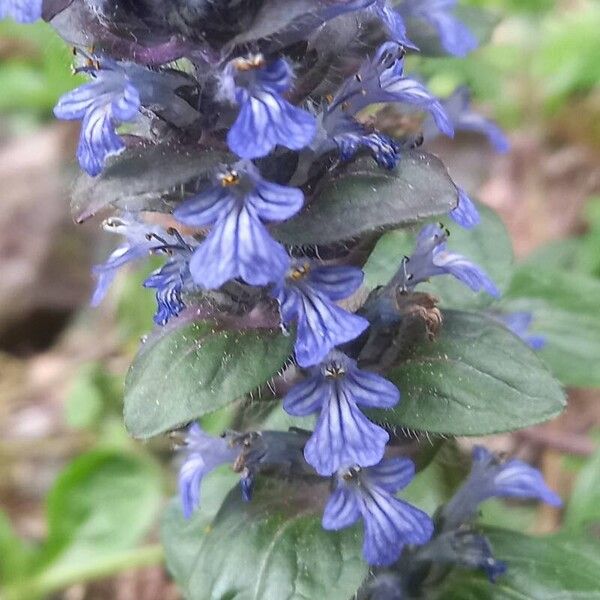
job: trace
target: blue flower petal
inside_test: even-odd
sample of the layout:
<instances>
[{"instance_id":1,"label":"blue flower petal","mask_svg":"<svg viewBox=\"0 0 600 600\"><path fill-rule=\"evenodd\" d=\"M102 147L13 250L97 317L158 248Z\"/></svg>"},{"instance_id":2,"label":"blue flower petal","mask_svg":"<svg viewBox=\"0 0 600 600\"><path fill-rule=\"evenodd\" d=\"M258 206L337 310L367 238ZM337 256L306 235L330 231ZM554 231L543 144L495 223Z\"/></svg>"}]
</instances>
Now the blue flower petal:
<instances>
[{"instance_id":1,"label":"blue flower petal","mask_svg":"<svg viewBox=\"0 0 600 600\"><path fill-rule=\"evenodd\" d=\"M459 225L467 229L473 228L479 224L481 220L479 213L475 205L463 189L458 188L458 206L449 213L450 217Z\"/></svg>"},{"instance_id":2,"label":"blue flower petal","mask_svg":"<svg viewBox=\"0 0 600 600\"><path fill-rule=\"evenodd\" d=\"M466 25L456 18L453 13L457 4L456 0L405 0L399 8L404 16L421 19L429 23L437 30L442 47L450 54L463 57L477 47L480 43Z\"/></svg>"},{"instance_id":3,"label":"blue flower petal","mask_svg":"<svg viewBox=\"0 0 600 600\"><path fill-rule=\"evenodd\" d=\"M397 387L392 383L383 377L371 372L355 369L348 373L345 384L354 401L359 405L372 408L391 408L397 404L400 398L400 393Z\"/></svg>"},{"instance_id":4,"label":"blue flower petal","mask_svg":"<svg viewBox=\"0 0 600 600\"><path fill-rule=\"evenodd\" d=\"M328 399L330 392L329 386L324 384L322 377L310 377L294 385L284 398L283 407L285 411L294 416L306 416L318 412Z\"/></svg>"},{"instance_id":5,"label":"blue flower petal","mask_svg":"<svg viewBox=\"0 0 600 600\"><path fill-rule=\"evenodd\" d=\"M321 475L327 476L346 466L355 464L366 466L377 464L382 459L389 436L387 432L367 419L354 402L345 386L332 384L330 396L319 417L313 434L305 446L304 453L306 460Z\"/></svg>"},{"instance_id":6,"label":"blue flower petal","mask_svg":"<svg viewBox=\"0 0 600 600\"><path fill-rule=\"evenodd\" d=\"M362 271L356 267L340 266L330 266L326 267L316 267L311 270L311 284L317 287L319 291L325 294L331 301L337 301L348 298L361 286L364 279L364 275Z\"/></svg>"},{"instance_id":7,"label":"blue flower petal","mask_svg":"<svg viewBox=\"0 0 600 600\"><path fill-rule=\"evenodd\" d=\"M338 530L350 526L358 520L361 515L359 505L358 497L354 490L344 487L338 487L331 494L325 507L322 522L323 528L327 530Z\"/></svg>"},{"instance_id":8,"label":"blue flower petal","mask_svg":"<svg viewBox=\"0 0 600 600\"><path fill-rule=\"evenodd\" d=\"M357 509L363 518L364 528L363 555L370 564L380 566L389 565L398 559L405 544L425 544L433 534L433 523L427 514L403 501L396 498L393 494L396 490L405 487L414 476L414 466L409 459L398 458L384 461L373 467L350 466L337 472L334 479L335 487L327 505L323 520L323 526L328 529L339 529L350 525L357 519Z\"/></svg>"},{"instance_id":9,"label":"blue flower petal","mask_svg":"<svg viewBox=\"0 0 600 600\"><path fill-rule=\"evenodd\" d=\"M307 367L322 362L331 350L337 346L352 340L359 336L370 325L366 319L348 312L327 300L323 295L313 292L308 292L297 297L294 303L298 324L295 348L296 360L300 366ZM287 306L282 305L282 313L286 322L293 321L293 313L289 312Z\"/></svg>"},{"instance_id":10,"label":"blue flower petal","mask_svg":"<svg viewBox=\"0 0 600 600\"><path fill-rule=\"evenodd\" d=\"M270 153L276 145L280 145L293 150L298 150L310 144L316 133L316 122L314 116L307 112L292 105L278 95L266 92L262 92L255 96L248 96L241 104L241 110L235 122L229 131L227 137L228 144L231 150L241 157L248 159L263 157Z\"/></svg>"},{"instance_id":11,"label":"blue flower petal","mask_svg":"<svg viewBox=\"0 0 600 600\"><path fill-rule=\"evenodd\" d=\"M468 478L444 507L442 513L442 518L447 528L457 527L473 518L476 513L478 505L488 499L495 497L502 497L526 499L537 499L554 506L562 506L561 498L547 486L541 473L536 469L519 460L515 459L502 463L490 452L482 446L475 446L472 451L473 461L471 472Z\"/></svg>"},{"instance_id":12,"label":"blue flower petal","mask_svg":"<svg viewBox=\"0 0 600 600\"><path fill-rule=\"evenodd\" d=\"M97 278L97 283L91 301L92 306L97 306L101 303L105 296L120 267L129 262L148 256L150 246L139 245L131 246L127 244L116 249L104 264L93 266L92 271Z\"/></svg>"},{"instance_id":13,"label":"blue flower petal","mask_svg":"<svg viewBox=\"0 0 600 600\"><path fill-rule=\"evenodd\" d=\"M227 214L232 210L235 203L235 198L231 196L227 188L219 185L210 185L193 197L187 200L175 209L173 216L180 222L193 227L202 227L213 224L221 215Z\"/></svg>"},{"instance_id":14,"label":"blue flower petal","mask_svg":"<svg viewBox=\"0 0 600 600\"><path fill-rule=\"evenodd\" d=\"M194 511L200 505L200 487L202 479L207 472L205 463L201 455L192 455L184 464L180 470L178 481L178 487L184 516L186 519L190 518Z\"/></svg>"},{"instance_id":15,"label":"blue flower petal","mask_svg":"<svg viewBox=\"0 0 600 600\"><path fill-rule=\"evenodd\" d=\"M53 111L57 118L69 120L82 119L82 123L77 155L80 166L91 176L96 176L101 172L108 157L120 153L126 146L116 131L116 127L122 122L135 120L141 105L139 92L122 71L98 71L97 77L93 82L86 84L62 96Z\"/></svg>"},{"instance_id":16,"label":"blue flower petal","mask_svg":"<svg viewBox=\"0 0 600 600\"><path fill-rule=\"evenodd\" d=\"M399 12L387 6L387 0L377 0L375 4L375 11L388 31L390 40L410 49L416 49L416 46L411 42L407 36L406 28L402 17Z\"/></svg>"},{"instance_id":17,"label":"blue flower petal","mask_svg":"<svg viewBox=\"0 0 600 600\"><path fill-rule=\"evenodd\" d=\"M238 204L233 206L228 214L219 219L206 238L195 251L190 261L190 269L194 282L207 289L217 289L228 281L239 277L249 284L260 286L265 285L281 277L285 270L289 260L286 250L272 238L266 228L257 217L246 207Z\"/></svg>"},{"instance_id":18,"label":"blue flower petal","mask_svg":"<svg viewBox=\"0 0 600 600\"><path fill-rule=\"evenodd\" d=\"M547 486L541 473L536 469L519 460L511 460L503 464L493 481L495 491L494 495L503 497L528 498L536 498L550 505L558 507L562 505L562 501L560 497Z\"/></svg>"},{"instance_id":19,"label":"blue flower petal","mask_svg":"<svg viewBox=\"0 0 600 600\"><path fill-rule=\"evenodd\" d=\"M479 42L469 28L452 14L445 13L440 11L430 15L429 19L434 26L438 31L442 47L450 54L460 57L465 57L479 46Z\"/></svg>"},{"instance_id":20,"label":"blue flower petal","mask_svg":"<svg viewBox=\"0 0 600 600\"><path fill-rule=\"evenodd\" d=\"M300 189L287 186L280 185L261 179L256 186L255 194L252 194L248 199L248 203L251 204L260 218L266 221L283 221L293 216L302 208L304 201L304 194Z\"/></svg>"},{"instance_id":21,"label":"blue flower petal","mask_svg":"<svg viewBox=\"0 0 600 600\"><path fill-rule=\"evenodd\" d=\"M493 297L498 298L501 294L499 290L493 282L482 269L472 263L463 256L445 251L443 251L436 254L433 259L434 265L439 268L450 274L463 283L475 292L484 291Z\"/></svg>"},{"instance_id":22,"label":"blue flower petal","mask_svg":"<svg viewBox=\"0 0 600 600\"><path fill-rule=\"evenodd\" d=\"M546 336L530 333L529 329L533 321L533 314L524 310L505 314L491 313L492 316L501 322L509 329L518 336L534 350L540 350L546 345L547 341L545 337Z\"/></svg>"},{"instance_id":23,"label":"blue flower petal","mask_svg":"<svg viewBox=\"0 0 600 600\"><path fill-rule=\"evenodd\" d=\"M159 325L164 325L173 317L178 316L185 307L184 303L181 296L182 290L185 284L185 278L189 271L188 270L187 256L177 255L170 260L160 269L151 274L144 282L144 287L156 289L157 312L154 317L154 322Z\"/></svg>"},{"instance_id":24,"label":"blue flower petal","mask_svg":"<svg viewBox=\"0 0 600 600\"><path fill-rule=\"evenodd\" d=\"M376 485L390 493L395 493L404 488L411 482L415 475L415 468L414 464L411 460L400 457L396 457L381 461L381 463L370 468L367 472L367 476L370 480L374 481Z\"/></svg>"},{"instance_id":25,"label":"blue flower petal","mask_svg":"<svg viewBox=\"0 0 600 600\"><path fill-rule=\"evenodd\" d=\"M0 0L0 19L11 18L20 23L31 23L41 18L42 12L42 0Z\"/></svg>"},{"instance_id":26,"label":"blue flower petal","mask_svg":"<svg viewBox=\"0 0 600 600\"><path fill-rule=\"evenodd\" d=\"M178 480L179 491L185 518L189 518L199 505L200 499L200 486L203 477L218 466L234 461L238 453L235 449L229 447L228 441L223 438L210 436L203 431L198 424L194 423L189 428L185 440L184 453L185 459L180 469Z\"/></svg>"},{"instance_id":27,"label":"blue flower petal","mask_svg":"<svg viewBox=\"0 0 600 600\"><path fill-rule=\"evenodd\" d=\"M271 62L267 66L260 69L256 72L256 81L254 87L275 94L282 95L288 90L292 82L293 76L293 71L289 63L284 58L280 58Z\"/></svg>"},{"instance_id":28,"label":"blue flower petal","mask_svg":"<svg viewBox=\"0 0 600 600\"><path fill-rule=\"evenodd\" d=\"M395 81L392 80L386 84L384 88L390 100L414 105L430 113L441 132L450 137L454 137L454 127L441 103L431 95L429 91L419 81L406 77L398 77Z\"/></svg>"},{"instance_id":29,"label":"blue flower petal","mask_svg":"<svg viewBox=\"0 0 600 600\"><path fill-rule=\"evenodd\" d=\"M365 558L370 565L383 566L390 565L398 559L405 544L423 544L429 540L433 532L433 523L427 514L412 506L372 486L364 496L361 511L364 520L365 532L363 551Z\"/></svg>"},{"instance_id":30,"label":"blue flower petal","mask_svg":"<svg viewBox=\"0 0 600 600\"><path fill-rule=\"evenodd\" d=\"M82 122L82 130L76 155L81 168L89 175L94 177L100 174L104 166L105 160L110 156L118 154L126 148L122 139L115 131L111 116L105 107L97 107L88 112Z\"/></svg>"},{"instance_id":31,"label":"blue flower petal","mask_svg":"<svg viewBox=\"0 0 600 600\"><path fill-rule=\"evenodd\" d=\"M500 292L493 282L482 269L463 256L452 253L446 249L446 243L448 232L436 224L428 224L418 233L414 253L403 263L397 276L403 289L412 289L421 282L427 281L430 277L439 275L450 274L476 292L484 291L494 297L500 296Z\"/></svg>"}]
</instances>

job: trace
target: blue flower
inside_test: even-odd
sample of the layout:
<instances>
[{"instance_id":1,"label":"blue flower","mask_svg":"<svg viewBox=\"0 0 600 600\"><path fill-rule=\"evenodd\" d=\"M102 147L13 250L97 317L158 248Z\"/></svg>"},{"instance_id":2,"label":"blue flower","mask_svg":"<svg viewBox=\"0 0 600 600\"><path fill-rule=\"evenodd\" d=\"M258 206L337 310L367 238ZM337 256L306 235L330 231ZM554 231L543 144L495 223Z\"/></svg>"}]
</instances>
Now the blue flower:
<instances>
[{"instance_id":1,"label":"blue flower","mask_svg":"<svg viewBox=\"0 0 600 600\"><path fill-rule=\"evenodd\" d=\"M296 214L303 205L304 196L301 190L272 183L263 179L255 166L249 162L240 162L231 169L218 174L215 181L207 184L201 192L177 208L173 214L181 222L194 227L212 226L210 232L194 253L190 262L191 275L196 283L207 289L214 289L237 277L252 285L264 285L281 277L288 264L288 255L285 249L271 237L263 222L282 221Z\"/></svg>"},{"instance_id":2,"label":"blue flower","mask_svg":"<svg viewBox=\"0 0 600 600\"><path fill-rule=\"evenodd\" d=\"M441 45L448 53L458 56L463 57L473 50L477 48L479 44L477 39L471 31L458 19L453 14L457 4L457 0L405 0L399 9L406 18L412 17L426 21L435 28L440 38Z\"/></svg>"},{"instance_id":3,"label":"blue flower","mask_svg":"<svg viewBox=\"0 0 600 600\"><path fill-rule=\"evenodd\" d=\"M93 272L97 278L97 284L92 299L92 305L97 306L103 299L118 270L128 263L155 254L165 254L171 257L162 268L155 272L145 281L144 286L156 289L157 310L154 319L157 324L164 325L172 317L178 316L185 306L180 296L184 289L194 288L189 271L189 262L192 252L191 240L187 241L174 229L165 230L158 226L152 226L126 215L122 218L111 218L104 222L106 230L126 236L126 242L117 248L104 263L93 268ZM171 242L168 238L175 238Z\"/></svg>"},{"instance_id":4,"label":"blue flower","mask_svg":"<svg viewBox=\"0 0 600 600\"><path fill-rule=\"evenodd\" d=\"M42 10L42 0L0 0L0 19L11 18L20 23L31 23L41 18Z\"/></svg>"},{"instance_id":5,"label":"blue flower","mask_svg":"<svg viewBox=\"0 0 600 600\"><path fill-rule=\"evenodd\" d=\"M221 83L221 95L226 99L241 106L239 113L227 136L228 144L231 150L243 158L251 159L266 156L279 144L293 150L298 150L308 145L312 140L316 132L316 124L314 116L308 112L290 104L283 96L290 88L293 74L289 64L283 59L278 59L267 64L262 55L255 55L247 58L239 58L232 61L225 68Z\"/></svg>"},{"instance_id":6,"label":"blue flower","mask_svg":"<svg viewBox=\"0 0 600 600\"><path fill-rule=\"evenodd\" d=\"M164 230L157 226L152 226L137 220L129 215L121 217L113 217L106 220L103 225L107 231L125 236L127 240L113 251L105 263L94 266L92 270L97 279L97 284L94 291L91 302L93 306L97 306L104 298L119 269L127 263L146 257L150 254L153 248L159 244L154 236L161 236L165 234Z\"/></svg>"},{"instance_id":7,"label":"blue flower","mask_svg":"<svg viewBox=\"0 0 600 600\"><path fill-rule=\"evenodd\" d=\"M193 423L188 429L183 450L185 458L179 472L178 483L184 518L190 518L194 511L200 505L200 488L203 477L216 468L224 464L233 463L239 454L239 449L233 448L227 439L222 437L214 437L205 433L197 423Z\"/></svg>"},{"instance_id":8,"label":"blue flower","mask_svg":"<svg viewBox=\"0 0 600 600\"><path fill-rule=\"evenodd\" d=\"M413 290L418 284L426 281L433 276L450 274L475 292L484 291L494 297L499 297L500 293L496 286L483 270L461 255L449 252L446 247L446 243L449 233L440 226L435 224L429 224L424 227L417 236L416 246L412 255L403 260L400 270L395 279L398 283L401 289L406 291Z\"/></svg>"},{"instance_id":9,"label":"blue flower","mask_svg":"<svg viewBox=\"0 0 600 600\"><path fill-rule=\"evenodd\" d=\"M502 322L505 326L518 336L534 350L540 350L546 345L546 337L530 333L529 330L533 320L533 315L529 312L521 311L505 314L494 314L495 318Z\"/></svg>"},{"instance_id":10,"label":"blue flower","mask_svg":"<svg viewBox=\"0 0 600 600\"><path fill-rule=\"evenodd\" d=\"M323 363L311 369L309 377L292 388L284 399L283 408L293 416L305 416L320 412L315 429L304 450L305 459L320 475L327 476L350 464L359 464L366 467L376 464L382 459L389 436L387 432L367 419L358 406L370 408L391 408L398 402L400 395L396 386L377 374L360 370L355 361L338 351L333 351Z\"/></svg>"},{"instance_id":11,"label":"blue flower","mask_svg":"<svg viewBox=\"0 0 600 600\"><path fill-rule=\"evenodd\" d=\"M323 127L326 128L327 138L316 148L319 154L329 151L337 145L342 161L348 161L354 157L361 147L369 151L374 159L381 168L392 169L397 165L400 158L401 144L389 136L369 129L339 109L331 113L322 120Z\"/></svg>"},{"instance_id":12,"label":"blue flower","mask_svg":"<svg viewBox=\"0 0 600 600\"><path fill-rule=\"evenodd\" d=\"M561 506L562 502L559 496L547 487L542 475L538 470L517 459L513 459L503 463L498 460L491 452L480 446L476 446L473 450L473 463L471 473L466 481L443 509L442 514L443 522L446 529L458 526L473 517L479 504L487 499L495 497L529 499L537 499L553 506Z\"/></svg>"},{"instance_id":13,"label":"blue flower","mask_svg":"<svg viewBox=\"0 0 600 600\"><path fill-rule=\"evenodd\" d=\"M453 136L453 127L439 101L418 81L404 76L403 69L403 51L401 45L392 42L381 45L373 59L365 61L356 75L346 80L339 91L322 111L318 120L319 131L311 146L312 150L319 156L338 147L342 161L351 159L361 147L368 149L379 165L390 170L396 166L400 157L401 144L387 135L371 130L356 120L354 116L363 109L375 103L394 102L415 106L419 110L428 111L439 129L449 136Z\"/></svg>"},{"instance_id":14,"label":"blue flower","mask_svg":"<svg viewBox=\"0 0 600 600\"><path fill-rule=\"evenodd\" d=\"M127 75L126 71L110 61L102 69L90 71L95 77L92 82L85 84L62 96L53 111L57 118L68 120L82 120L82 124L77 156L81 168L93 177L101 172L107 158L124 150L125 144L115 130L121 123L134 121L137 117L141 104L139 91Z\"/></svg>"},{"instance_id":15,"label":"blue flower","mask_svg":"<svg viewBox=\"0 0 600 600\"><path fill-rule=\"evenodd\" d=\"M322 523L324 528L330 530L337 530L350 526L362 516L364 527L363 555L369 564L380 566L390 565L397 560L405 544L424 544L429 540L433 532L433 523L427 514L405 502L396 498L394 494L408 485L414 476L414 465L410 460L402 458L394 458L383 461L376 466L365 469L358 467L351 467L338 473L335 478L335 488L329 499L324 512Z\"/></svg>"},{"instance_id":16,"label":"blue flower","mask_svg":"<svg viewBox=\"0 0 600 600\"><path fill-rule=\"evenodd\" d=\"M411 105L422 111L429 112L440 130L445 134L452 137L454 133L454 129L441 103L418 81L404 75L403 47L393 42L388 42L379 47L374 57L365 61L355 76L346 80L328 108L328 113L340 110L348 115L352 116L370 105L378 103L398 103Z\"/></svg>"},{"instance_id":17,"label":"blue flower","mask_svg":"<svg viewBox=\"0 0 600 600\"><path fill-rule=\"evenodd\" d=\"M289 263L286 275L273 286L272 293L279 303L282 320L285 325L297 324L295 351L296 360L300 366L307 367L321 363L333 348L358 337L369 325L368 321L337 306L334 302L347 298L359 288L363 279L363 273L358 268L339 266L334 267L316 266L308 260L294 260Z\"/></svg>"},{"instance_id":18,"label":"blue flower","mask_svg":"<svg viewBox=\"0 0 600 600\"><path fill-rule=\"evenodd\" d=\"M192 248L181 236L178 232L172 229L172 234L176 236L178 242L174 244L168 243L162 247L152 248L151 252L167 252L171 257L166 264L149 276L144 283L144 287L156 290L157 311L154 317L154 322L159 325L164 325L173 317L177 317L185 307L182 297L182 291L186 288L191 288L192 286L189 264L192 253Z\"/></svg>"},{"instance_id":19,"label":"blue flower","mask_svg":"<svg viewBox=\"0 0 600 600\"><path fill-rule=\"evenodd\" d=\"M474 132L484 135L497 153L507 153L510 148L510 143L502 130L497 124L474 111L471 106L471 97L469 89L464 86L460 86L447 98L442 100L442 104L456 131ZM434 139L438 134L433 119L427 118L423 125L423 133L426 140Z\"/></svg>"},{"instance_id":20,"label":"blue flower","mask_svg":"<svg viewBox=\"0 0 600 600\"><path fill-rule=\"evenodd\" d=\"M477 208L473 202L462 188L457 188L458 194L458 206L450 212L449 215L453 220L455 222L466 229L470 229L476 226L480 223L481 219Z\"/></svg>"}]
</instances>

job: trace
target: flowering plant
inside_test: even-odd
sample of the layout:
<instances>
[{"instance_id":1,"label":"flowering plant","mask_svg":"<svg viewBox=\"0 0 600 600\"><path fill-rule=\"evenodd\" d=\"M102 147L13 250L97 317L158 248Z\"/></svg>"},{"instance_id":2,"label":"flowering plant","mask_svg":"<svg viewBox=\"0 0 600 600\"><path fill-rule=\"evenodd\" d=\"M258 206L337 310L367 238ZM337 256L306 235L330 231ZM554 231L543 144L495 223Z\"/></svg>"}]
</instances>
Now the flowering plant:
<instances>
[{"instance_id":1,"label":"flowering plant","mask_svg":"<svg viewBox=\"0 0 600 600\"><path fill-rule=\"evenodd\" d=\"M494 304L506 282L502 255L494 274L454 248L450 228L464 237L498 218L475 204L427 147L435 137L465 130L486 136L494 149L504 153L509 146L498 126L473 111L465 88L439 100L405 64L412 53L465 55L479 45L476 28L461 19L454 0L189 0L122 2L115 0L0 0L0 15L27 22L44 17L75 50L75 71L89 75L89 82L60 98L55 110L57 118L82 121L76 159L84 172L73 192L78 222L104 213L104 228L122 237L120 244L94 271L97 283L92 303L101 302L120 267L154 254L164 261L143 283L156 294L155 331L144 340L128 375L124 404L126 426L134 437L143 439L172 432L180 438L179 500L168 509L162 530L169 568L189 598L308 598L312 599L446 597L450 567L482 572L492 583L510 575L511 564L495 554L494 534L475 524L479 504L493 497L535 499L558 507L561 501L536 470L516 458L502 461L481 446L474 446L471 472L451 498L431 514L407 500L414 475L426 472L439 445L428 436L478 436L516 429L551 418L564 408L563 390L534 352L545 340L528 330L533 315ZM221 409L229 418L221 436L204 431L201 420ZM393 112L395 127L383 128L380 105Z\"/></svg>"}]
</instances>

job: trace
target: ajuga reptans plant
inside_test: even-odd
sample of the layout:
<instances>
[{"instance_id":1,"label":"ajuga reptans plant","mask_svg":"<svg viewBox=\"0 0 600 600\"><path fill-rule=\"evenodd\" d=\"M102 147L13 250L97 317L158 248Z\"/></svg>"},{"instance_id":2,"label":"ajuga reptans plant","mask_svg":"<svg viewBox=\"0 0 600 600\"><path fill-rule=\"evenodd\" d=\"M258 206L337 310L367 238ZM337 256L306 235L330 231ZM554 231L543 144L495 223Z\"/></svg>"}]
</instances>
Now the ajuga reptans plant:
<instances>
[{"instance_id":1,"label":"ajuga reptans plant","mask_svg":"<svg viewBox=\"0 0 600 600\"><path fill-rule=\"evenodd\" d=\"M191 598L238 598L234 589L277 589L254 577L281 577L281 596L257 593L251 597L338 598L358 596L384 599L416 597L442 577L444 566L483 571L493 583L507 571L474 521L480 503L491 497L537 499L557 506L560 502L536 470L515 459L502 462L482 447L474 447L472 473L434 516L399 497L440 443L422 433L456 433L443 422L433 423L414 398L437 392L418 379L413 363L419 352L445 353L454 330L467 337L479 326L536 362L526 344L539 348L544 341L526 331L532 316L487 310L457 316L432 292L431 281L453 278L465 297L497 299L502 291L483 268L453 248L449 227L473 229L481 219L476 205L427 148L435 138L464 131L485 136L497 152L509 148L501 129L471 109L468 90L460 88L447 98L436 99L418 74L405 71L408 58L424 54L464 56L479 45L478 35L460 17L454 0L138 0L0 0L0 14L26 23L44 17L74 49L75 70L89 80L58 100L55 117L82 122L76 159L84 173L74 190L77 221L103 214L104 228L120 237L119 246L94 271L97 283L92 303L100 304L119 268L152 255L162 258L162 265L143 282L156 295L155 332L146 339L128 377L125 405L126 424L136 438L180 431L179 502L164 527L169 567ZM210 527L193 529L200 552L184 578L177 564L177 532L202 516L205 478L222 465L240 477ZM386 231L416 231L411 247L385 263L386 282L364 276ZM250 571L226 563L218 548L238 543L248 561L260 556L262 535L274 556ZM326 595L319 595L318 566L310 561L321 552L353 562L352 575L340 579L323 565ZM229 427L219 436L203 431L200 418L231 404ZM296 570L307 573L306 591L286 592L288 552L296 552ZM436 380L451 381L453 370L433 360L422 367ZM479 393L468 373L454 383L468 400ZM310 520L312 535L299 532L304 520ZM447 418L451 424L453 405L447 402Z\"/></svg>"}]
</instances>

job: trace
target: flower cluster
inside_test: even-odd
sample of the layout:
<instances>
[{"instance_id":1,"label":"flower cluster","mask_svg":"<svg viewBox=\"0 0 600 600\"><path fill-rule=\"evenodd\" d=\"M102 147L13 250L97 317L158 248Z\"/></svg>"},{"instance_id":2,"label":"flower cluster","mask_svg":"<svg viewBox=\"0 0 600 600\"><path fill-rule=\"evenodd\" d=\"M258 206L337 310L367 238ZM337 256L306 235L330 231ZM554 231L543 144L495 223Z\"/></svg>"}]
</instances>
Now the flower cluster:
<instances>
[{"instance_id":1,"label":"flower cluster","mask_svg":"<svg viewBox=\"0 0 600 600\"><path fill-rule=\"evenodd\" d=\"M407 546L424 545L435 533L430 516L395 496L414 478L415 467L409 458L389 457L390 433L373 414L396 407L402 393L379 369L361 361L361 347L378 322L394 323L402 317L386 295L368 305L361 301L364 273L344 246L295 243L281 233L281 224L313 213L323 183L364 155L374 158L373 172L398 169L407 150L440 134L451 137L460 129L484 134L499 152L508 146L499 128L470 109L468 95L462 89L443 101L432 95L422 81L405 73L405 53L418 50L419 42L412 39L411 24L422 23L436 32L441 49L461 57L478 45L475 36L455 15L455 0L308 0L290 2L288 15L273 8L269 19L251 3L228 3L214 20L217 1L200 10L180 8L187 3L132 10L131 3L74 1L67 3L68 19L53 18L63 9L40 0L0 0L0 15L28 23L47 14L63 37L76 41L76 71L89 75L90 81L60 98L54 112L59 119L82 121L77 159L89 182L119 174L120 154L140 155L149 146L177 147L198 155L198 173L160 191L161 206L121 212L105 221L105 229L123 236L124 242L93 272L98 280L92 303L100 303L119 268L151 254L164 257L164 264L143 283L156 294L155 324L163 326L200 300L220 314L234 311L241 321L251 310L264 311L294 342L292 378L283 395L283 410L296 417L316 416L315 430L299 437L301 444L271 432L210 437L195 423L188 427L179 483L184 515L189 518L200 503L201 478L219 465L230 464L241 474L243 497L250 501L256 475L268 464L296 464L331 483L332 493L324 509L323 528L341 530L362 518L364 529L364 558L372 565L391 565ZM416 286L436 276L450 275L472 290L498 297L499 289L479 266L447 248L448 231L431 223L418 232L413 253L402 261L390 285L396 295L413 298ZM470 517L477 504L490 496L534 496L554 504L556 500L533 471L516 460L499 466L480 448L472 476L445 509L443 523L456 525ZM324 35L350 16L359 36L371 31L369 40L359 39L354 56L317 59L310 53ZM371 114L383 102L418 121L423 134L418 142L412 132L379 131ZM479 220L476 207L463 190L450 183L455 201L448 214L461 225L472 228ZM87 34L84 48L76 23L87 23ZM216 157L206 169L200 168L200 156Z\"/></svg>"}]
</instances>

